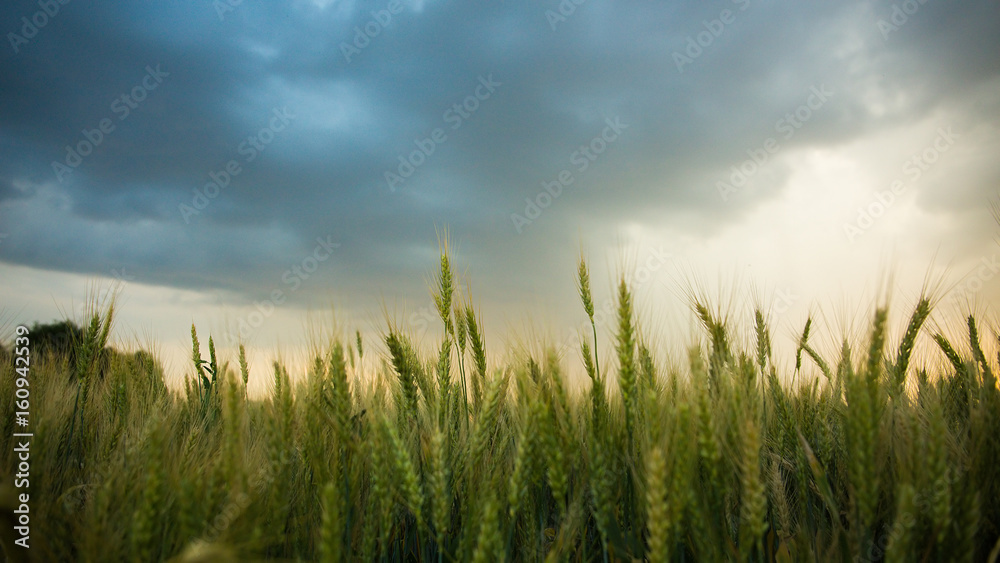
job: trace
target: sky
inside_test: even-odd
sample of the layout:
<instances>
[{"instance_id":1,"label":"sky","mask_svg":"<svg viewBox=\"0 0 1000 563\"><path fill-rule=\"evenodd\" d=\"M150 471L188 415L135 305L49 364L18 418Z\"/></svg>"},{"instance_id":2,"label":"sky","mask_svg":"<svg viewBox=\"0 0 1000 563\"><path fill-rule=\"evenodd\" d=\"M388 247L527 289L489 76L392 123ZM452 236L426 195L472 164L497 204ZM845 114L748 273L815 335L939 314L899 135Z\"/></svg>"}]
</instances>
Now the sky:
<instances>
[{"instance_id":1,"label":"sky","mask_svg":"<svg viewBox=\"0 0 1000 563\"><path fill-rule=\"evenodd\" d=\"M792 338L809 314L824 318L827 334L863 329L871 307L888 286L894 310L904 315L930 279L944 306L978 307L1000 297L997 231L989 206L1000 191L1000 5L990 1L794 1L716 0L712 2L561 0L484 2L303 0L266 2L242 0L101 3L10 0L0 11L0 326L80 317L88 296L118 290L117 342L157 348L171 373L184 373L191 323L226 347L244 341L261 367L275 353L294 357L316 333L361 330L372 345L389 320L429 347L441 333L428 292L445 235L461 278L482 316L487 338L498 351L536 337L572 346L585 319L573 279L581 252L590 262L599 309L612 306L612 285L621 275L633 286L649 338L674 333L683 345L696 335L686 296L695 288L737 318L756 302L766 309L777 334ZM610 337L613 322L601 320L601 333Z\"/></svg>"}]
</instances>

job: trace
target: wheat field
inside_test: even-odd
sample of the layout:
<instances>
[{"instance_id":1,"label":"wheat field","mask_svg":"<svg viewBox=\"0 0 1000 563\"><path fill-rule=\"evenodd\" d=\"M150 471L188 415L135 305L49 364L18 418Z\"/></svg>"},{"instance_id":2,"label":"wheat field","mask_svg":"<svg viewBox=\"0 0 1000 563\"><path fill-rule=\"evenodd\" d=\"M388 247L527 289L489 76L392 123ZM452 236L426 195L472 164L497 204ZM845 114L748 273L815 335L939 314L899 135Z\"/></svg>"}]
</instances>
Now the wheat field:
<instances>
[{"instance_id":1,"label":"wheat field","mask_svg":"<svg viewBox=\"0 0 1000 563\"><path fill-rule=\"evenodd\" d=\"M685 359L656 357L636 316L632 293L623 279L615 289L617 318L608 343L596 329L588 265L580 259L576 290L593 329L581 337L579 357L559 358L555 351L498 361L488 357L479 313L455 283L451 258L444 250L433 291L444 336L434 354L417 351L407 334L389 322L377 348L363 341L360 332L329 341L306 374L291 374L280 362L250 371L244 349L229 362L217 356L214 339L191 327L192 357L184 390L167 388L154 357L106 356L115 305L94 310L70 354L32 364L32 548L24 551L13 546L17 502L10 473L0 483L3 547L11 561L657 561L997 561L1000 546L1000 400L993 359L985 355L976 317L968 315L963 342L930 333L926 353L940 360L927 368L910 364L935 303L928 295L917 300L899 342L888 341L888 310L877 306L862 343L844 339L839 355L824 357L812 344L816 329L807 321L797 346L794 373L778 373L765 313L755 309L752 326L730 326L711 304L693 298L691 306L703 329ZM4 468L15 467L13 402L1 401ZM0 379L2 396L14 396L14 364L5 361ZM590 381L580 389L567 384L566 369L581 363ZM247 397L251 377L273 381L267 397ZM809 368L817 378L799 377Z\"/></svg>"}]
</instances>

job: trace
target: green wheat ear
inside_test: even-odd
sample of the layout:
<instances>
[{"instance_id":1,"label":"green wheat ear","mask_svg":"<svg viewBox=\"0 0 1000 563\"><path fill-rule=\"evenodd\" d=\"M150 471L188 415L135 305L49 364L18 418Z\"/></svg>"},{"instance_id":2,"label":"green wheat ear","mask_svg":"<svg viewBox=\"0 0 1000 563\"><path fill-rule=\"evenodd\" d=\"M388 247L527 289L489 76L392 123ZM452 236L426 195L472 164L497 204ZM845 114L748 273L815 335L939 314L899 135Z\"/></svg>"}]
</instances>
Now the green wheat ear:
<instances>
[{"instance_id":1,"label":"green wheat ear","mask_svg":"<svg viewBox=\"0 0 1000 563\"><path fill-rule=\"evenodd\" d=\"M387 439L396 482L396 487L406 506L416 518L418 523L422 523L423 505L423 493L419 478L406 446L395 428L384 415L380 420L383 432Z\"/></svg>"},{"instance_id":2,"label":"green wheat ear","mask_svg":"<svg viewBox=\"0 0 1000 563\"><path fill-rule=\"evenodd\" d=\"M243 344L239 344L239 362L244 389L244 394L246 394L248 383L249 376L248 367L245 351Z\"/></svg>"},{"instance_id":3,"label":"green wheat ear","mask_svg":"<svg viewBox=\"0 0 1000 563\"><path fill-rule=\"evenodd\" d=\"M202 365L203 361L201 356L200 345L194 323L191 326L192 352L192 360L195 368L196 378L202 375Z\"/></svg>"},{"instance_id":4,"label":"green wheat ear","mask_svg":"<svg viewBox=\"0 0 1000 563\"><path fill-rule=\"evenodd\" d=\"M393 364L398 376L403 400L401 415L406 414L406 420L416 421L418 413L417 371L421 369L419 360L408 339L403 335L393 330L386 337L386 344L390 352Z\"/></svg>"},{"instance_id":5,"label":"green wheat ear","mask_svg":"<svg viewBox=\"0 0 1000 563\"><path fill-rule=\"evenodd\" d=\"M866 374L870 381L878 378L880 370L882 366L883 354L887 316L888 314L887 309L880 307L876 312L871 335L867 365L866 370Z\"/></svg>"},{"instance_id":6,"label":"green wheat ear","mask_svg":"<svg viewBox=\"0 0 1000 563\"><path fill-rule=\"evenodd\" d=\"M767 376L766 367L767 363L771 356L771 341L769 329L766 324L762 313L760 309L755 309L754 313L755 319L755 329L757 348L757 360L760 371L761 379Z\"/></svg>"},{"instance_id":7,"label":"green wheat ear","mask_svg":"<svg viewBox=\"0 0 1000 563\"><path fill-rule=\"evenodd\" d=\"M646 493L648 546L648 560L652 563L666 563L669 559L670 518L668 509L667 488L668 469L665 455L661 446L656 445L647 456L646 463L647 488Z\"/></svg>"},{"instance_id":8,"label":"green wheat ear","mask_svg":"<svg viewBox=\"0 0 1000 563\"><path fill-rule=\"evenodd\" d=\"M485 344L480 325L477 321L474 308L471 305L466 307L465 313L466 319L465 323L475 368L475 372L472 379L473 397L473 403L476 409L481 408L483 387L485 386L487 366L486 359Z\"/></svg>"},{"instance_id":9,"label":"green wheat ear","mask_svg":"<svg viewBox=\"0 0 1000 563\"><path fill-rule=\"evenodd\" d=\"M337 491L337 485L333 482L329 482L322 488L322 519L317 550L321 562L338 562L343 560L343 539L342 532L343 528L341 498Z\"/></svg>"},{"instance_id":10,"label":"green wheat ear","mask_svg":"<svg viewBox=\"0 0 1000 563\"><path fill-rule=\"evenodd\" d=\"M632 297L623 277L619 282L618 295L618 318L617 351L619 363L619 385L624 405L626 428L630 446L633 444L638 404L635 357L635 334L633 322Z\"/></svg>"},{"instance_id":11,"label":"green wheat ear","mask_svg":"<svg viewBox=\"0 0 1000 563\"><path fill-rule=\"evenodd\" d=\"M431 439L430 485L433 500L432 515L436 539L439 549L443 549L445 539L449 531L451 518L452 498L449 482L449 470L447 466L448 453L446 449L446 437L440 429L435 429Z\"/></svg>"},{"instance_id":12,"label":"green wheat ear","mask_svg":"<svg viewBox=\"0 0 1000 563\"><path fill-rule=\"evenodd\" d=\"M957 373L963 373L966 367L964 362L956 351L946 337L939 333L932 336Z\"/></svg>"},{"instance_id":13,"label":"green wheat ear","mask_svg":"<svg viewBox=\"0 0 1000 563\"><path fill-rule=\"evenodd\" d=\"M580 296L583 303L584 309L587 314L591 324L593 336L593 361L595 373L600 374L599 363L597 349L597 338L596 325L594 320L595 310L592 297L590 283L589 269L586 262L582 256L579 261L577 283ZM591 376L592 381L595 378ZM589 363L589 359L585 360Z\"/></svg>"},{"instance_id":14,"label":"green wheat ear","mask_svg":"<svg viewBox=\"0 0 1000 563\"><path fill-rule=\"evenodd\" d=\"M975 317L970 314L967 319L967 324L969 332L970 345L973 355L973 360L979 364L982 370L983 380L984 385L990 388L994 387L995 378L991 368L981 347Z\"/></svg>"},{"instance_id":15,"label":"green wheat ear","mask_svg":"<svg viewBox=\"0 0 1000 563\"><path fill-rule=\"evenodd\" d=\"M812 320L811 315L807 320L805 328L799 342L797 351L796 366L797 372L801 367L801 352L804 351L809 355L818 366L828 381L832 381L833 375L826 361L807 343Z\"/></svg>"},{"instance_id":16,"label":"green wheat ear","mask_svg":"<svg viewBox=\"0 0 1000 563\"><path fill-rule=\"evenodd\" d=\"M454 328L451 317L453 291L454 289L453 285L454 281L447 249L447 243L446 241L440 257L440 269L438 277L438 290L433 296L439 315L445 327L446 334L454 337Z\"/></svg>"},{"instance_id":17,"label":"green wheat ear","mask_svg":"<svg viewBox=\"0 0 1000 563\"><path fill-rule=\"evenodd\" d=\"M483 507L483 512L480 522L480 527L476 545L472 558L472 563L491 563L497 561L501 561L505 559L502 554L503 542L499 527L500 504L495 493L487 493L487 499Z\"/></svg>"},{"instance_id":18,"label":"green wheat ear","mask_svg":"<svg viewBox=\"0 0 1000 563\"><path fill-rule=\"evenodd\" d=\"M595 311L591 293L589 270L586 261L581 257L578 268L578 289L586 313L592 323L594 320Z\"/></svg>"},{"instance_id":19,"label":"green wheat ear","mask_svg":"<svg viewBox=\"0 0 1000 563\"><path fill-rule=\"evenodd\" d=\"M766 487L761 475L760 460L762 447L761 430L755 418L750 416L743 422L742 446L740 461L741 506L740 515L740 541L741 551L748 559L759 553L763 537L768 527L766 517L768 512Z\"/></svg>"},{"instance_id":20,"label":"green wheat ear","mask_svg":"<svg viewBox=\"0 0 1000 563\"><path fill-rule=\"evenodd\" d=\"M801 354L808 340L812 323L812 317L810 314L806 322L796 350L795 367L795 371L798 372L801 368Z\"/></svg>"},{"instance_id":21,"label":"green wheat ear","mask_svg":"<svg viewBox=\"0 0 1000 563\"><path fill-rule=\"evenodd\" d=\"M904 336L899 346L895 363L893 367L893 387L894 395L901 395L911 356L918 333L931 311L930 300L926 297L922 297L919 301L917 306L912 314Z\"/></svg>"}]
</instances>

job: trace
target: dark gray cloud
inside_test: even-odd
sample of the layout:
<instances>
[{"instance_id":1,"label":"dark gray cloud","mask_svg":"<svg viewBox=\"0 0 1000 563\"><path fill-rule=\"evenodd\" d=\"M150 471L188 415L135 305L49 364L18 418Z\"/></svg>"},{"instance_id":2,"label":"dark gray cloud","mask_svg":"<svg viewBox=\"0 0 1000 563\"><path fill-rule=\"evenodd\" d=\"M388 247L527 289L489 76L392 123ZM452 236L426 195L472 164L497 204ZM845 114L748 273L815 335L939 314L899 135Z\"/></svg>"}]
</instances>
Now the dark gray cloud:
<instances>
[{"instance_id":1,"label":"dark gray cloud","mask_svg":"<svg viewBox=\"0 0 1000 563\"><path fill-rule=\"evenodd\" d=\"M108 5L69 3L15 53L8 37L0 58L0 230L7 233L0 262L94 275L127 265L142 282L198 289L228 289L251 298L271 291L283 271L310 252L319 236L341 242L334 262L317 276L348 291L392 292L433 265L436 229L447 225L473 268L500 291L532 289L523 272L535 278L565 271L582 231L612 235L622 223L674 224L697 237L717 231L786 190L790 170L778 164L729 206L721 204L715 184L768 137L779 137L783 147L834 147L948 110L969 125L999 122L1000 7L989 1L909 3L920 8L892 31L893 4L868 2L608 2L588 0L553 28L545 14L559 3L404 2L387 26L372 24L390 2L244 2L220 18L210 2ZM920 202L955 214L977 206L997 187L998 166L970 170L960 199L929 192ZM574 179L551 207L518 234L511 218L565 169ZM383 177L439 127L448 138L393 192ZM786 141L775 130L776 123L806 101L813 87L828 87L835 95ZM70 174L52 170L104 120L114 126ZM582 172L577 152L617 119L628 127ZM36 2L17 0L3 6L0 30L20 34L23 21L40 10ZM195 214L179 206L199 207L195 189L202 190L233 161L240 167L223 190ZM343 50L366 25L380 32L346 61ZM483 80L499 84L459 121L453 106L484 92ZM691 41L709 37L712 43L689 51ZM295 118L273 121L284 108Z\"/></svg>"}]
</instances>

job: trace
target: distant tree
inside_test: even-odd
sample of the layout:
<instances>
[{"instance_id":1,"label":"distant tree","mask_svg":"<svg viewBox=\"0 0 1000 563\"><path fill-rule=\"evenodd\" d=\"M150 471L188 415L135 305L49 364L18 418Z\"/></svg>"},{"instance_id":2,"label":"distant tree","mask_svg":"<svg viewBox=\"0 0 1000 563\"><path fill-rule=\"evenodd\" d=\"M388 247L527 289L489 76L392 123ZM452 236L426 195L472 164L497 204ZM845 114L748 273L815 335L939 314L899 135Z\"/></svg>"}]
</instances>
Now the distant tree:
<instances>
[{"instance_id":1,"label":"distant tree","mask_svg":"<svg viewBox=\"0 0 1000 563\"><path fill-rule=\"evenodd\" d=\"M75 344L82 341L84 334L84 330L69 320L45 324L34 323L30 330L31 353L38 358L46 357L59 359L64 358L72 365L75 361Z\"/></svg>"},{"instance_id":2,"label":"distant tree","mask_svg":"<svg viewBox=\"0 0 1000 563\"><path fill-rule=\"evenodd\" d=\"M30 331L30 347L33 363L45 359L50 361L65 362L70 368L70 378L75 377L75 367L77 359L77 346L85 339L85 330L71 321L65 321L42 324L37 322L32 325ZM162 367L149 352L142 350L132 353L120 352L111 347L106 347L98 353L98 377L103 378L114 367L140 378L155 395L166 391ZM0 345L0 365L12 362L12 352Z\"/></svg>"}]
</instances>

